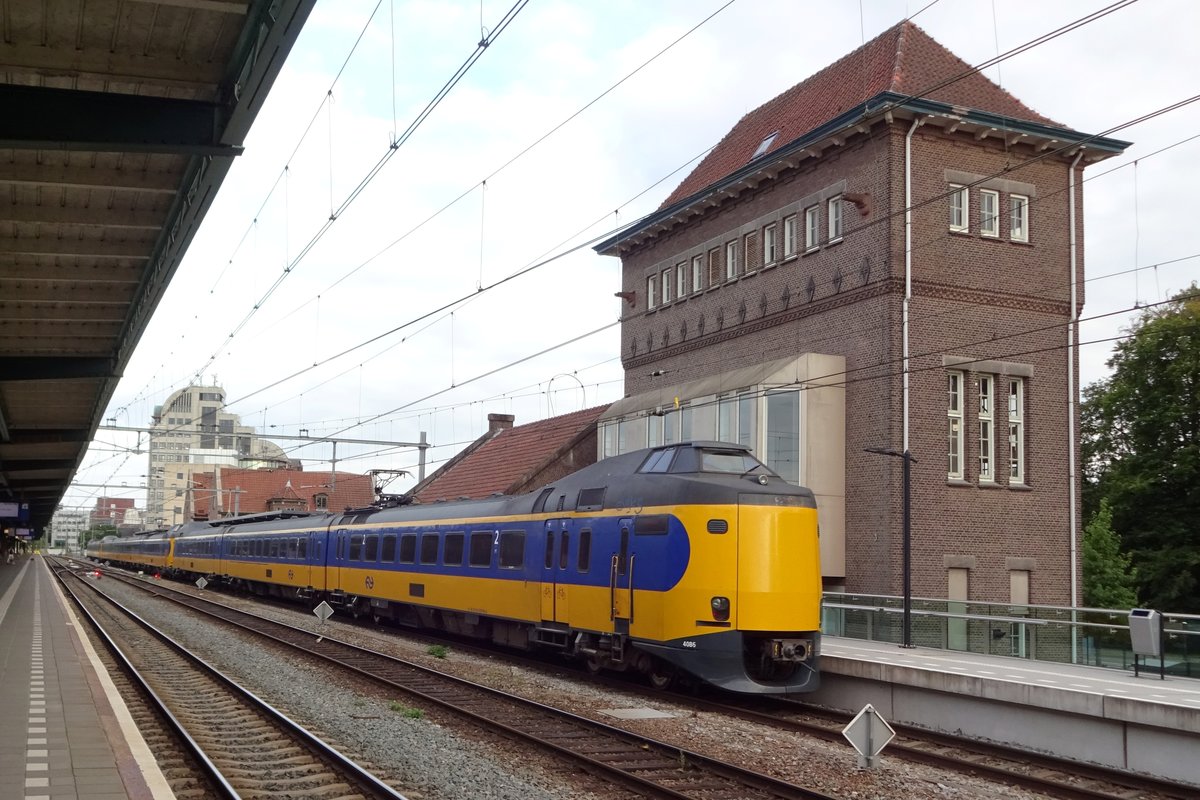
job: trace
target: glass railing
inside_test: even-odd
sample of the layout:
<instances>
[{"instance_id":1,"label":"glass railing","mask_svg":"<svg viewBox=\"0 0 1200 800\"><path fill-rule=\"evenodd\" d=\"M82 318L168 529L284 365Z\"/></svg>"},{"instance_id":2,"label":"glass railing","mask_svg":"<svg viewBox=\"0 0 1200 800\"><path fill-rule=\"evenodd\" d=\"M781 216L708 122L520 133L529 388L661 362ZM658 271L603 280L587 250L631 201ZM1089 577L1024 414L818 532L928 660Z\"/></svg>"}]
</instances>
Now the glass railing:
<instances>
[{"instance_id":1,"label":"glass railing","mask_svg":"<svg viewBox=\"0 0 1200 800\"><path fill-rule=\"evenodd\" d=\"M1133 672L1135 663L1134 642L1138 644L1136 659L1140 671L1200 679L1200 616L1162 612L1156 626L1142 613L1131 621L1130 610L1119 610L955 601L913 597L910 606L911 643L916 646L1043 661L1101 667ZM903 598L894 596L824 593L821 628L828 635L899 644L903 641ZM1146 647L1146 636L1157 637L1152 647Z\"/></svg>"}]
</instances>

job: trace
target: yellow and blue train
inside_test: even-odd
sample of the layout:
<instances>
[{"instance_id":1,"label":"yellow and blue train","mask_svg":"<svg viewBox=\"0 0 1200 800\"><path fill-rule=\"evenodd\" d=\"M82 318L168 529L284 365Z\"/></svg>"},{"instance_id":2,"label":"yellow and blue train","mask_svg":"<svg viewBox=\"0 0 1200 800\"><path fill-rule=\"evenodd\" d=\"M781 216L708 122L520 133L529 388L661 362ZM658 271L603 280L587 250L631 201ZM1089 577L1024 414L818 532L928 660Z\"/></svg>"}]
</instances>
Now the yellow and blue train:
<instances>
[{"instance_id":1,"label":"yellow and blue train","mask_svg":"<svg viewBox=\"0 0 1200 800\"><path fill-rule=\"evenodd\" d=\"M346 613L479 638L522 649L551 649L585 661L589 668L641 672L660 688L683 676L741 693L811 692L819 683L821 581L815 499L810 490L786 483L741 446L714 442L685 442L616 456L591 465L531 494L470 501L391 505L333 513L278 512L181 525L169 531L92 542L87 549L93 559L215 581L261 594L324 600Z\"/></svg>"}]
</instances>

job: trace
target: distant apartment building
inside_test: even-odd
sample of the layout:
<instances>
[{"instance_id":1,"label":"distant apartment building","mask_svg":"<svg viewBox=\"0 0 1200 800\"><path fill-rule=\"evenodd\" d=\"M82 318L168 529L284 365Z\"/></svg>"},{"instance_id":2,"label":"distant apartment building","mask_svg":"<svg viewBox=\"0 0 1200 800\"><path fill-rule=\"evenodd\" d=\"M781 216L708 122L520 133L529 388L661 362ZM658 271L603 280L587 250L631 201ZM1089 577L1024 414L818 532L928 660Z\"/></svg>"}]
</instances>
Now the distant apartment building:
<instances>
[{"instance_id":1,"label":"distant apartment building","mask_svg":"<svg viewBox=\"0 0 1200 800\"><path fill-rule=\"evenodd\" d=\"M88 526L88 513L81 509L71 509L61 508L56 510L51 520L49 540L54 547L62 547L69 551L77 551L81 534Z\"/></svg>"},{"instance_id":2,"label":"distant apartment building","mask_svg":"<svg viewBox=\"0 0 1200 800\"><path fill-rule=\"evenodd\" d=\"M277 444L260 438L253 427L242 425L239 415L224 411L224 390L218 385L187 387L171 395L163 405L156 407L150 434L145 521L148 526L170 525L188 518L194 507L196 473L211 473L224 466L236 468L260 468L299 467Z\"/></svg>"},{"instance_id":3,"label":"distant apartment building","mask_svg":"<svg viewBox=\"0 0 1200 800\"><path fill-rule=\"evenodd\" d=\"M126 515L135 507L135 500L131 498L119 498L101 497L96 499L95 505L88 515L87 522L87 527L110 526L117 528L126 523Z\"/></svg>"}]
</instances>

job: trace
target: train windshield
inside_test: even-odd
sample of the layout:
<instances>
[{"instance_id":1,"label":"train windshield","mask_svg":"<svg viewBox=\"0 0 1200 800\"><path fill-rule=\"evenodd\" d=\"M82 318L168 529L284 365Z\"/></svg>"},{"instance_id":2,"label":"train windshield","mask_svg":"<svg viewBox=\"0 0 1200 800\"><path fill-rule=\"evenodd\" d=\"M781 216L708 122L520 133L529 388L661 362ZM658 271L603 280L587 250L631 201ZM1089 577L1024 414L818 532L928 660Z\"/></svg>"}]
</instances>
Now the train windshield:
<instances>
[{"instance_id":1,"label":"train windshield","mask_svg":"<svg viewBox=\"0 0 1200 800\"><path fill-rule=\"evenodd\" d=\"M759 469L770 475L770 470L766 469L759 460L746 451L700 450L701 472L729 473L741 475Z\"/></svg>"}]
</instances>

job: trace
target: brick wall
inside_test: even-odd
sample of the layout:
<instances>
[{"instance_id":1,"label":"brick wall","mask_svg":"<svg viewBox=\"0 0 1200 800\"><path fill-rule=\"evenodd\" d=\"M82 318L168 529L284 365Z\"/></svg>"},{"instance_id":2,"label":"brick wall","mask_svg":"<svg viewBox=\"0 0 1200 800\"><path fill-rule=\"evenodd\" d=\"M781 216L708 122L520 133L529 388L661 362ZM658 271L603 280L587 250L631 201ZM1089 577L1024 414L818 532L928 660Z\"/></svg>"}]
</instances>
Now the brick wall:
<instances>
[{"instance_id":1,"label":"brick wall","mask_svg":"<svg viewBox=\"0 0 1200 800\"><path fill-rule=\"evenodd\" d=\"M1067 604L1069 592L1066 321L1069 313L1068 163L1060 158L1037 160L1034 148L997 139L949 134L931 126L919 128L913 140L913 295L910 324L910 449L915 457L912 488L913 595L945 598L947 557L975 556L969 589L972 600L1008 601L1010 558L1032 559L1031 603ZM907 127L896 123L877 127L719 203L623 253L623 291L637 291L638 303L621 325L627 395L652 389L650 372L666 369L675 383L711 376L737 367L806 352L829 353L846 357L847 588L851 591L901 593L901 460L862 452L865 447L902 448L903 418L901 364L905 262L904 143ZM965 481L947 481L946 366L956 358L989 360L995 379L995 486L978 481L978 429L973 412L965 417ZM980 187L970 188L970 230L949 232L948 185L1003 173L984 185L1000 193L1000 237L980 236ZM646 276L702 255L708 273L704 290L646 311ZM1026 486L1008 485L1006 369L1025 379ZM804 209L818 205L822 239L827 233L828 198L841 193L859 202L842 201L843 238L804 253ZM1014 193L1029 196L1029 243L1009 241L1009 198ZM784 259L784 216L797 214L798 256ZM725 242L737 240L741 267L735 280L724 281ZM775 223L776 264L762 266L763 229ZM977 409L974 381L978 367L965 363L967 410ZM1082 303L1082 203L1077 210L1079 299Z\"/></svg>"}]
</instances>

